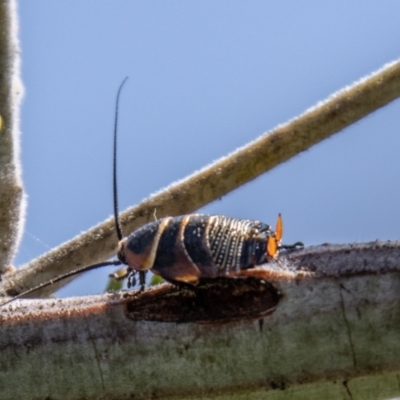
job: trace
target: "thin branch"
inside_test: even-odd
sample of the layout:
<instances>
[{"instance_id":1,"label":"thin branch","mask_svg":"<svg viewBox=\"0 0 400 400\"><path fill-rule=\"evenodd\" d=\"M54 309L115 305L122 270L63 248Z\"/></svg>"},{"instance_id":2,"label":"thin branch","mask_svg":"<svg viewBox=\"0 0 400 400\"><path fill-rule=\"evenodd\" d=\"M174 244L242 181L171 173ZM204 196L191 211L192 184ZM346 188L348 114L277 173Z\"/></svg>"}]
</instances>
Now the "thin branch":
<instances>
[{"instance_id":1,"label":"thin branch","mask_svg":"<svg viewBox=\"0 0 400 400\"><path fill-rule=\"evenodd\" d=\"M254 141L186 178L155 194L137 206L131 208L121 214L121 221L124 232L130 232L153 219L155 209L159 218L168 215L177 215L191 212L226 194L245 183L325 139L400 96L400 60L385 66L371 75L336 93L298 117L282 125L263 135ZM117 242L113 220L110 218L92 229L31 262L12 274L0 290L0 294L10 292L18 293L42 282L81 266L103 261L115 254Z\"/></svg>"},{"instance_id":2,"label":"thin branch","mask_svg":"<svg viewBox=\"0 0 400 400\"><path fill-rule=\"evenodd\" d=\"M20 77L20 65L17 21L15 1L0 0L0 7L0 125L0 274L5 272L9 267L18 246L22 233L24 222L25 201L23 192L19 159L19 107L23 89Z\"/></svg>"},{"instance_id":3,"label":"thin branch","mask_svg":"<svg viewBox=\"0 0 400 400\"><path fill-rule=\"evenodd\" d=\"M241 293L219 282L213 292L212 285L202 292L187 291L165 284L140 294L134 292L58 300L18 300L0 310L1 337L0 384L3 399L62 398L74 399L87 398L118 399L133 398L153 398L184 399L193 398L236 399L347 398L384 399L399 396L400 350L400 315L399 311L400 242L374 243L368 244L312 247L280 258L278 264L268 264L254 271L255 276L268 276L278 297L266 286L264 291L250 280L229 280ZM248 318L243 319L239 305L243 304ZM258 303L261 293L268 301Z\"/></svg>"}]
</instances>

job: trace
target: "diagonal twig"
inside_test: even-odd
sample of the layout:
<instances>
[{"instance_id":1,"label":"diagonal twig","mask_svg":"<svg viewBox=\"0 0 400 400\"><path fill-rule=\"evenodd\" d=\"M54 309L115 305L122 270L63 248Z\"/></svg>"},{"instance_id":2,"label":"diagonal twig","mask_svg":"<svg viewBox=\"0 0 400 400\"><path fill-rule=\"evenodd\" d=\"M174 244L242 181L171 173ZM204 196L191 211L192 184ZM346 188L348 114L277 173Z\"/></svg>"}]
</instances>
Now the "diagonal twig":
<instances>
[{"instance_id":1,"label":"diagonal twig","mask_svg":"<svg viewBox=\"0 0 400 400\"><path fill-rule=\"evenodd\" d=\"M400 96L400 61L395 61L382 67L380 70L337 92L324 101L311 108L298 117L264 134L252 142L215 162L186 178L173 184L150 197L138 205L130 208L120 215L122 226L125 232L130 232L153 219L155 209L159 218L168 215L178 215L191 212L217 199L323 140L329 137ZM116 251L117 242L113 220L110 218L102 223L27 264L15 272L9 274L7 279L0 288L0 295L10 290L16 293L24 291L42 282L81 266L97 263L111 257ZM43 294L55 291L54 287Z\"/></svg>"}]
</instances>

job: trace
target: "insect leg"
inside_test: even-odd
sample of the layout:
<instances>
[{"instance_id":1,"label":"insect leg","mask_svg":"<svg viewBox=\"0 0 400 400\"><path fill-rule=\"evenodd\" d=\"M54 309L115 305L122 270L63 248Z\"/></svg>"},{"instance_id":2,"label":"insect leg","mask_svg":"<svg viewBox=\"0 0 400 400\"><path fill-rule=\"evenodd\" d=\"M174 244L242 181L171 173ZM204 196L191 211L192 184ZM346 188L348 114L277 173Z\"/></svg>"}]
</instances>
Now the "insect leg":
<instances>
[{"instance_id":1,"label":"insect leg","mask_svg":"<svg viewBox=\"0 0 400 400\"><path fill-rule=\"evenodd\" d=\"M145 284L146 278L145 280L146 275L146 271L139 271L139 277L140 291L143 291L145 288Z\"/></svg>"},{"instance_id":2,"label":"insect leg","mask_svg":"<svg viewBox=\"0 0 400 400\"><path fill-rule=\"evenodd\" d=\"M297 242L291 245L283 244L279 246L280 249L291 250L295 250L304 248L304 243L302 242Z\"/></svg>"}]
</instances>

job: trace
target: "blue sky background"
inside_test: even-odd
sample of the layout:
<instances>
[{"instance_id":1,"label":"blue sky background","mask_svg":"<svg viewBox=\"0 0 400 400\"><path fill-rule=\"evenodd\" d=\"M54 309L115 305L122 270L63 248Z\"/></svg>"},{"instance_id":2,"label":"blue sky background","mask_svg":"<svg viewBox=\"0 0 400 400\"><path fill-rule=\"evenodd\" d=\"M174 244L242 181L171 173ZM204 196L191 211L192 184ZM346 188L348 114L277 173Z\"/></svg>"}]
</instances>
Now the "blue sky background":
<instances>
[{"instance_id":1,"label":"blue sky background","mask_svg":"<svg viewBox=\"0 0 400 400\"><path fill-rule=\"evenodd\" d=\"M400 2L238 1L70 1L66 2L21 1L19 7L22 56L22 75L26 91L21 117L23 178L28 198L26 230L15 264L21 265L103 220L112 214L111 167L113 114L116 91L125 75L130 78L121 98L119 133L119 194L121 211L172 182L182 178L302 112L334 92L400 56ZM400 194L400 102L396 101L290 161L201 210L206 213L261 220L274 225L278 212L283 213L286 243L301 240L307 244L357 242L400 239ZM109 269L90 272L60 291L60 295L100 293L104 288Z\"/></svg>"}]
</instances>

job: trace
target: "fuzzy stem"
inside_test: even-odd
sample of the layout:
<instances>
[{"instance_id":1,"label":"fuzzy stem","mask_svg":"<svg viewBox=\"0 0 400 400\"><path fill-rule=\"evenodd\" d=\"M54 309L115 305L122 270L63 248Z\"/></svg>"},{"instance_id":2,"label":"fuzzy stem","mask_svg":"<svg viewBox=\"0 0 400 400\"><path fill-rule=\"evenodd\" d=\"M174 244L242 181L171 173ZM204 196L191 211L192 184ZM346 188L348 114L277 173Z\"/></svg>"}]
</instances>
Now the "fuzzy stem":
<instances>
[{"instance_id":1,"label":"fuzzy stem","mask_svg":"<svg viewBox=\"0 0 400 400\"><path fill-rule=\"evenodd\" d=\"M20 80L18 31L17 26L16 6L15 1L0 0L0 7L0 125L0 275L8 270L21 238L24 222L25 200L22 187L21 170L19 162L19 106L23 91L22 84Z\"/></svg>"},{"instance_id":2,"label":"fuzzy stem","mask_svg":"<svg viewBox=\"0 0 400 400\"><path fill-rule=\"evenodd\" d=\"M337 92L324 101L311 108L298 117L264 134L252 142L215 162L186 178L173 184L152 196L138 205L130 208L119 215L124 232L130 232L152 220L156 211L158 218L189 213L217 199L274 167L336 133L400 96L400 60L386 65L376 72ZM30 288L81 266L101 262L115 254L117 245L114 220L111 218L24 266L10 276L0 289L0 295L8 289L13 289L19 292Z\"/></svg>"}]
</instances>

